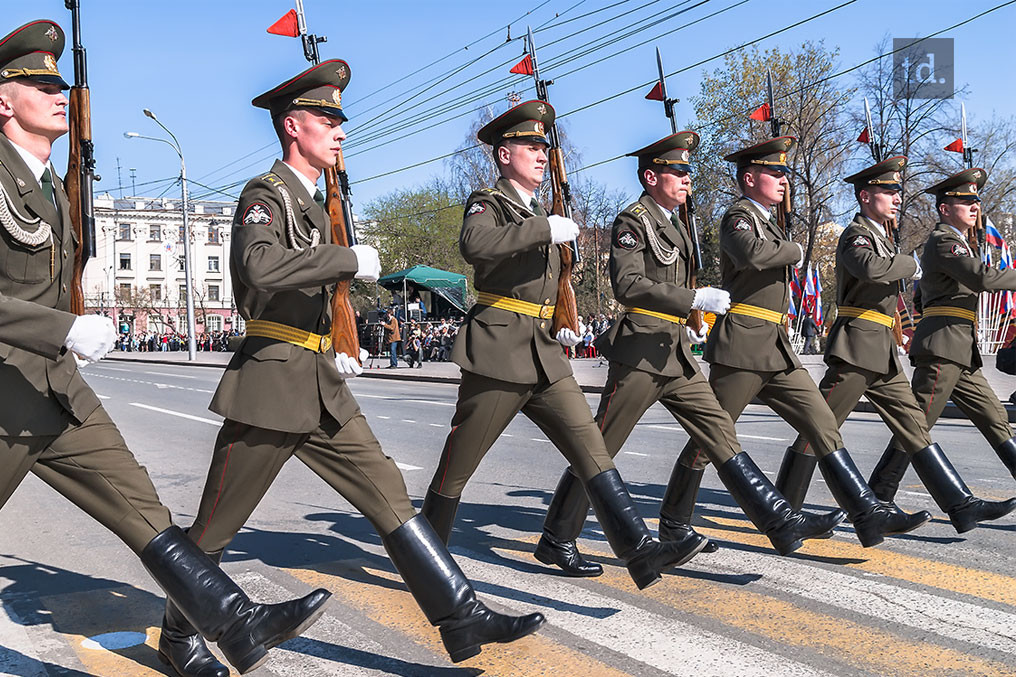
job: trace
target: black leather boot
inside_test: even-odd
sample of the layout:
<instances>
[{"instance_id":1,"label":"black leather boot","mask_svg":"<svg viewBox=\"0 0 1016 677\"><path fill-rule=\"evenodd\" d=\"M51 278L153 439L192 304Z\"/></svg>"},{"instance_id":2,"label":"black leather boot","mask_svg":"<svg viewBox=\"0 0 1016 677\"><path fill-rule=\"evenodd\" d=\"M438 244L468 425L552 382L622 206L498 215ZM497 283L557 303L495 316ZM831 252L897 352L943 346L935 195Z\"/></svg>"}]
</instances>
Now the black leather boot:
<instances>
[{"instance_id":1,"label":"black leather boot","mask_svg":"<svg viewBox=\"0 0 1016 677\"><path fill-rule=\"evenodd\" d=\"M611 469L598 474L587 482L586 490L598 521L614 553L624 561L635 584L641 590L659 581L661 571L687 562L706 546L707 539L697 534L677 543L661 543L654 540L638 512L617 470Z\"/></svg>"},{"instance_id":2,"label":"black leather boot","mask_svg":"<svg viewBox=\"0 0 1016 677\"><path fill-rule=\"evenodd\" d=\"M876 497L885 502L893 502L902 480L910 463L909 459L905 452L895 447L892 439L873 470L869 480L869 485Z\"/></svg>"},{"instance_id":3,"label":"black leather boot","mask_svg":"<svg viewBox=\"0 0 1016 677\"><path fill-rule=\"evenodd\" d=\"M846 515L841 509L822 515L814 515L796 511L756 465L747 453L740 452L719 467L718 475L746 515L759 530L767 536L779 554L784 555L792 553L803 545L803 540L814 538L828 538L832 529L845 519Z\"/></svg>"},{"instance_id":4,"label":"black leather boot","mask_svg":"<svg viewBox=\"0 0 1016 677\"><path fill-rule=\"evenodd\" d=\"M931 515L926 511L920 511L911 515L880 501L865 481L845 449L839 449L819 459L819 466L832 494L839 505L844 508L853 524L859 540L864 547L876 546L883 541L885 535L906 533L930 521Z\"/></svg>"},{"instance_id":5,"label":"black leather boot","mask_svg":"<svg viewBox=\"0 0 1016 677\"><path fill-rule=\"evenodd\" d=\"M688 468L679 462L675 463L661 506L658 535L661 542L678 542L697 536L705 537L695 532L691 524L698 492L704 473L704 468L700 469ZM707 543L701 552L710 553L717 552L719 545L707 538Z\"/></svg>"},{"instance_id":6,"label":"black leather boot","mask_svg":"<svg viewBox=\"0 0 1016 677\"><path fill-rule=\"evenodd\" d=\"M420 513L427 518L434 530L445 545L448 545L459 503L461 497L447 497L428 488Z\"/></svg>"},{"instance_id":7,"label":"black leather boot","mask_svg":"<svg viewBox=\"0 0 1016 677\"><path fill-rule=\"evenodd\" d=\"M535 632L545 623L545 618L539 613L515 617L494 612L476 599L473 587L453 559L427 520L418 514L381 540L409 590L432 625L439 627L444 645L452 661L457 663L480 653L482 644L495 643L508 643Z\"/></svg>"},{"instance_id":8,"label":"black leather boot","mask_svg":"<svg viewBox=\"0 0 1016 677\"><path fill-rule=\"evenodd\" d=\"M995 451L1013 478L1016 479L1016 438L1010 438L1001 444Z\"/></svg>"},{"instance_id":9,"label":"black leather boot","mask_svg":"<svg viewBox=\"0 0 1016 677\"><path fill-rule=\"evenodd\" d=\"M913 464L919 476L939 507L948 514L951 522L959 534L976 528L978 522L997 519L1010 513L1016 508L1016 498L1003 501L987 501L974 497L945 455L938 444L933 444L911 456Z\"/></svg>"},{"instance_id":10,"label":"black leather boot","mask_svg":"<svg viewBox=\"0 0 1016 677\"><path fill-rule=\"evenodd\" d=\"M171 600L167 600L158 648L158 656L161 662L172 667L182 677L229 677L229 669L219 661L208 648L200 634ZM216 565L221 561L222 551L207 554Z\"/></svg>"},{"instance_id":11,"label":"black leather boot","mask_svg":"<svg viewBox=\"0 0 1016 677\"><path fill-rule=\"evenodd\" d=\"M572 473L570 469L566 469L562 475L549 505L541 537L534 552L534 557L542 563L557 566L567 575L579 577L592 577L602 575L602 565L584 560L577 546L576 540L581 531L590 506L583 485Z\"/></svg>"},{"instance_id":12,"label":"black leather boot","mask_svg":"<svg viewBox=\"0 0 1016 677\"><path fill-rule=\"evenodd\" d=\"M268 658L268 650L300 634L314 623L324 610L324 603L331 596L327 590L319 589L302 598L278 604L258 604L251 601L242 590L193 543L179 527L173 526L158 534L141 552L141 561L188 621L207 639L216 642L230 664L242 674L257 668Z\"/></svg>"},{"instance_id":13,"label":"black leather boot","mask_svg":"<svg viewBox=\"0 0 1016 677\"><path fill-rule=\"evenodd\" d=\"M790 504L795 511L800 511L802 507L810 485L818 460L814 454L804 454L791 447L787 447L776 480L775 487Z\"/></svg>"}]
</instances>

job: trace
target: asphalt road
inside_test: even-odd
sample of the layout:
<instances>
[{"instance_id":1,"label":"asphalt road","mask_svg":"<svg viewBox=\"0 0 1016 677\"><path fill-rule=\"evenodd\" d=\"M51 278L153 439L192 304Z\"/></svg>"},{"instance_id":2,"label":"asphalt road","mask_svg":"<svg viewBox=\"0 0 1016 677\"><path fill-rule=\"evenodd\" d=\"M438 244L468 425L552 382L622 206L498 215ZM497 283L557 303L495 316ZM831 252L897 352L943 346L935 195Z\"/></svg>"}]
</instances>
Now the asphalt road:
<instances>
[{"instance_id":1,"label":"asphalt road","mask_svg":"<svg viewBox=\"0 0 1016 677\"><path fill-rule=\"evenodd\" d=\"M446 660L438 636L408 595L368 523L297 460L291 460L227 554L224 565L255 598L274 601L323 585L334 593L324 618L303 637L281 646L258 675L584 675L1016 675L1016 518L1007 518L958 537L910 471L899 499L906 509L929 509L937 519L914 534L889 539L879 548L861 549L848 525L837 530L834 539L810 543L792 557L778 558L732 503L713 472L706 473L696 523L702 532L722 542L719 553L700 556L641 595L610 553L594 519L587 522L581 547L607 567L601 578L577 580L557 576L530 557L546 506L564 461L534 425L519 416L487 456L465 492L451 549L485 601L503 611L546 613L549 623L537 636L491 649L456 667ZM166 675L154 652L162 606L161 594L126 548L64 499L30 475L0 513L0 675ZM206 408L221 371L183 366L100 363L84 372L181 525L191 523L220 419ZM448 430L457 390L454 385L360 379L351 385L384 448L402 467L410 494L419 505ZM618 465L651 528L675 457L688 437L665 411L655 406L644 418L618 458ZM1008 498L1016 487L972 424L948 419L933 431L974 492L986 498ZM765 408L752 406L737 424L742 443L762 468L773 475L794 431ZM844 437L860 469L869 472L889 436L876 416L859 413L844 426ZM808 498L813 506L833 505L823 481L816 479Z\"/></svg>"}]
</instances>

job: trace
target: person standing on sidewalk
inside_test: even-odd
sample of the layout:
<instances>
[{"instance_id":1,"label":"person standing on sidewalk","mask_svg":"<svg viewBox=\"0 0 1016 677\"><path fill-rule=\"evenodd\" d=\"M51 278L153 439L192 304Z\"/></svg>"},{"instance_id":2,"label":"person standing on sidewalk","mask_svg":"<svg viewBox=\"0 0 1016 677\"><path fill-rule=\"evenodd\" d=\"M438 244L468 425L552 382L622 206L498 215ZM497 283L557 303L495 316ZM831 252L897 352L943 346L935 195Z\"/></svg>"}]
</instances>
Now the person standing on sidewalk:
<instances>
[{"instance_id":1,"label":"person standing on sidewalk","mask_svg":"<svg viewBox=\"0 0 1016 677\"><path fill-rule=\"evenodd\" d=\"M390 363L388 368L398 368L398 354L401 341L401 337L399 321L393 312L388 311L386 314L386 319L382 326L385 328L388 343L390 350Z\"/></svg>"}]
</instances>

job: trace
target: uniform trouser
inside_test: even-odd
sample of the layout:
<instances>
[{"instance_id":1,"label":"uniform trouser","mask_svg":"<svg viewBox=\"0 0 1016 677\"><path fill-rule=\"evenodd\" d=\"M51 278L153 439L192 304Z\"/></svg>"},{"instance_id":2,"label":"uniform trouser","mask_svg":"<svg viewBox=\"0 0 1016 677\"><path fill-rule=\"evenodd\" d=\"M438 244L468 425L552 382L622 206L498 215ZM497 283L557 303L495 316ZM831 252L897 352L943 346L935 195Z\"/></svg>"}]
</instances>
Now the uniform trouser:
<instances>
[{"instance_id":1,"label":"uniform trouser","mask_svg":"<svg viewBox=\"0 0 1016 677\"><path fill-rule=\"evenodd\" d=\"M387 536L416 514L412 506L401 474L393 460L385 455L363 416L359 413L342 426L324 412L320 426L310 433L290 433L268 430L226 419L218 434L197 517L189 532L190 537L207 553L224 549L247 520L270 486L286 461L295 455L366 517L381 536Z\"/></svg>"},{"instance_id":2,"label":"uniform trouser","mask_svg":"<svg viewBox=\"0 0 1016 677\"><path fill-rule=\"evenodd\" d=\"M139 464L126 445L120 433L101 405L79 425L72 424L60 435L31 437L0 436L0 508L4 505L30 471L119 537L131 549L138 555L154 537L172 525L170 512L161 502L145 468Z\"/></svg>"},{"instance_id":3,"label":"uniform trouser","mask_svg":"<svg viewBox=\"0 0 1016 677\"><path fill-rule=\"evenodd\" d=\"M1014 436L1006 412L998 397L989 385L980 369L972 370L952 362L942 360L922 361L916 363L912 383L912 388L918 404L925 414L928 428L933 427L950 399L976 426L994 449Z\"/></svg>"},{"instance_id":4,"label":"uniform trouser","mask_svg":"<svg viewBox=\"0 0 1016 677\"><path fill-rule=\"evenodd\" d=\"M842 441L835 418L809 374L803 367L779 372L762 372L738 369L715 363L710 369L709 382L721 406L735 423L746 406L757 396L814 446L816 455L822 457L842 447ZM682 452L679 462L687 467L699 469L709 464L709 457L690 439Z\"/></svg>"},{"instance_id":5,"label":"uniform trouser","mask_svg":"<svg viewBox=\"0 0 1016 677\"><path fill-rule=\"evenodd\" d=\"M864 394L897 440L900 448L909 455L928 447L932 442L924 415L903 372L895 371L891 374L881 374L840 362L835 362L829 366L818 388L833 412L840 427ZM810 446L800 434L791 447L801 454L811 454Z\"/></svg>"},{"instance_id":6,"label":"uniform trouser","mask_svg":"<svg viewBox=\"0 0 1016 677\"><path fill-rule=\"evenodd\" d=\"M553 383L521 384L501 381L463 370L452 427L430 486L431 491L452 498L458 498L485 454L519 411L533 421L566 458L577 475L583 482L614 467L587 403L573 375Z\"/></svg>"},{"instance_id":7,"label":"uniform trouser","mask_svg":"<svg viewBox=\"0 0 1016 677\"><path fill-rule=\"evenodd\" d=\"M616 362L610 362L607 379L595 419L600 428L609 456L615 457L644 413L656 402L660 402L678 421L694 442L714 464L721 465L741 451L730 416L720 405L704 376L697 369L690 375L674 377L650 373Z\"/></svg>"}]
</instances>

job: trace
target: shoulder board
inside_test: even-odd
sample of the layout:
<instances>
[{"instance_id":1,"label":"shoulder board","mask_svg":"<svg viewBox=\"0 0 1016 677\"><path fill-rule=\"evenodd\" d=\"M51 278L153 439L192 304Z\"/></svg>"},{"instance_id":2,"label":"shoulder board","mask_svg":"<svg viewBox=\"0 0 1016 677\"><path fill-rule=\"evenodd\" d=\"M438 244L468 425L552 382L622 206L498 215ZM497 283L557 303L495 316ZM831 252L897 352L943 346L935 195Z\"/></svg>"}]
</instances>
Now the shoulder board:
<instances>
[{"instance_id":1,"label":"shoulder board","mask_svg":"<svg viewBox=\"0 0 1016 677\"><path fill-rule=\"evenodd\" d=\"M259 177L258 176L259 180L263 181L272 185L284 185L283 180L277 175L272 172L269 172Z\"/></svg>"},{"instance_id":2,"label":"shoulder board","mask_svg":"<svg viewBox=\"0 0 1016 677\"><path fill-rule=\"evenodd\" d=\"M637 202L627 208L633 215L638 216L648 211L641 203Z\"/></svg>"}]
</instances>

